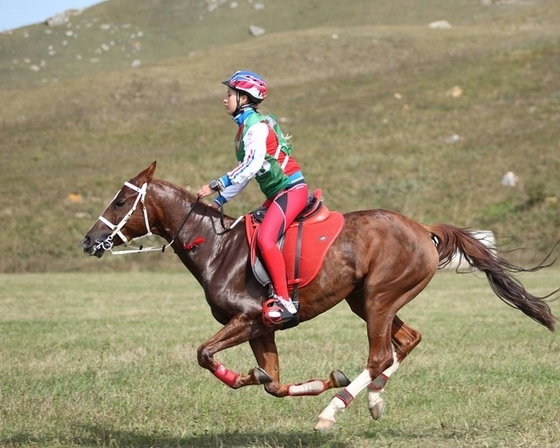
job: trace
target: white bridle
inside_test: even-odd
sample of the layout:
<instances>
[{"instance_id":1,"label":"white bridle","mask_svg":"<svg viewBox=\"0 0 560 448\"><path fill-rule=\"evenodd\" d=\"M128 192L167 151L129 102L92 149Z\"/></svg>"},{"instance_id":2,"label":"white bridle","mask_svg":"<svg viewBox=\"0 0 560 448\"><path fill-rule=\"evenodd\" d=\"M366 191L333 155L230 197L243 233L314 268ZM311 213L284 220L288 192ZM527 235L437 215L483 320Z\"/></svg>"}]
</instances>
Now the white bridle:
<instances>
[{"instance_id":1,"label":"white bridle","mask_svg":"<svg viewBox=\"0 0 560 448\"><path fill-rule=\"evenodd\" d=\"M125 250L113 251L114 244L113 239L117 234L126 246L134 240L146 237L153 235L150 228L147 209L145 206L145 199L147 192L147 182L140 187L135 186L129 182L125 182L124 185L137 192L138 195L132 207L118 224L114 224L102 216L116 198L122 189L117 193L98 219L100 221L110 228L112 232L104 241L96 240L93 249L96 252L101 249L109 251L114 255L118 255L134 253L144 253L158 251L165 252L165 250L173 244L179 232L192 212L192 207L177 232L170 243L162 246L148 247L139 246L141 247ZM136 210L139 203L141 204L146 228L146 233L140 237L128 239L122 232L122 230L130 218ZM234 228L244 217L240 215L229 227L224 230L228 231Z\"/></svg>"},{"instance_id":2,"label":"white bridle","mask_svg":"<svg viewBox=\"0 0 560 448\"><path fill-rule=\"evenodd\" d=\"M145 248L141 247L128 250L114 251L113 248L114 243L113 239L117 234L121 239L125 246L132 242L133 240L153 235L150 229L147 209L145 206L145 199L147 191L147 183L144 183L140 188L134 185L129 182L123 184L138 193L138 195L132 207L118 224L114 224L102 216L113 201L114 201L120 192L118 192L99 218L98 220L108 226L113 232L103 241L96 240L94 250L102 249L107 251L108 250L115 255L134 253L143 253L155 251L160 251L164 252L166 248L170 246L174 241L162 247L149 247ZM128 239L122 232L122 230L130 218L136 210L139 203L141 204L146 228L146 233L140 237Z\"/></svg>"}]
</instances>

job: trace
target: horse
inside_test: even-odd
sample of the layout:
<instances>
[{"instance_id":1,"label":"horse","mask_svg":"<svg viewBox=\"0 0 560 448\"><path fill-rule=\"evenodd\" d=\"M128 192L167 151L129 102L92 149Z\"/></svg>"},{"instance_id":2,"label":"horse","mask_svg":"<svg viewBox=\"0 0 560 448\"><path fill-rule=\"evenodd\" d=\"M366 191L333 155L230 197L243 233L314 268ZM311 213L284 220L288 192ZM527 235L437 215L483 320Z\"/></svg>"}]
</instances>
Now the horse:
<instances>
[{"instance_id":1,"label":"horse","mask_svg":"<svg viewBox=\"0 0 560 448\"><path fill-rule=\"evenodd\" d=\"M268 298L267 288L256 279L250 265L250 250L244 226L235 225L239 221L200 201L194 194L169 182L153 178L156 161L125 183L80 242L85 254L100 257L107 251L146 235L157 234L169 243L161 248L138 248L140 252L171 248L203 288L212 315L223 327L197 349L197 362L232 389L262 384L266 392L276 397L318 395L334 388L340 389L316 419L314 430L330 429L336 422L336 414L345 409L362 390L368 389L368 407L372 417L378 420L384 409L383 393L390 377L421 340L421 333L401 320L396 314L426 287L438 269L448 264L457 251L474 268L484 273L493 292L505 303L517 309L551 331L555 330L556 319L547 302L560 288L543 297L532 295L516 278L515 273L537 270L552 265L558 257L550 261L551 252L538 266L528 269L514 265L476 238L468 230L445 224L423 225L395 211L377 209L345 212L342 229L329 248L314 280L299 290L299 319L303 324L345 300L353 312L366 323L369 352L364 371L351 381L339 370L332 371L327 379L312 379L301 383L281 384L278 352L275 340L276 331L285 329L286 323L268 327L261 322L262 303ZM249 342L257 364L244 375L231 370L214 359L217 352Z\"/></svg>"}]
</instances>

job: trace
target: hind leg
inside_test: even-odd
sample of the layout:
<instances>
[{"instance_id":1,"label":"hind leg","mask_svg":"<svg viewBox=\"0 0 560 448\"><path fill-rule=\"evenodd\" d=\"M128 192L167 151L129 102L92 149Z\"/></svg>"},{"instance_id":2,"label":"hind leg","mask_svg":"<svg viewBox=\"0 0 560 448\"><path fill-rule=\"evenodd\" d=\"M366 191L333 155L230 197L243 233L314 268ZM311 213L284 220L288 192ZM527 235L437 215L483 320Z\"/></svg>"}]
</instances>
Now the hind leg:
<instances>
[{"instance_id":1,"label":"hind leg","mask_svg":"<svg viewBox=\"0 0 560 448\"><path fill-rule=\"evenodd\" d=\"M432 277L422 279L402 295L395 297L388 291L384 298L382 293L376 297L372 296L368 302L357 295L347 299L353 311L366 321L368 330L369 352L367 367L350 385L336 395L319 416L314 429L319 430L328 429L334 425L336 413L346 408L353 400L356 395L372 383L373 388L368 396L368 407L373 418L378 419L383 411L384 405L381 395L389 378L397 369L401 362L420 341L421 337L419 332L407 326L396 316L396 312L422 291ZM374 290L382 288L370 288Z\"/></svg>"},{"instance_id":2,"label":"hind leg","mask_svg":"<svg viewBox=\"0 0 560 448\"><path fill-rule=\"evenodd\" d=\"M381 394L383 392L390 377L398 368L402 362L408 355L421 341L421 333L403 322L398 316L395 316L392 323L391 330L391 340L393 348L393 364L368 385L368 406L372 417L376 420L380 418L384 409L384 401ZM363 291L351 295L346 299L352 311L365 321L365 312L363 304Z\"/></svg>"},{"instance_id":3,"label":"hind leg","mask_svg":"<svg viewBox=\"0 0 560 448\"><path fill-rule=\"evenodd\" d=\"M394 354L391 343L391 323L394 317L386 311L381 310L373 301L370 306L364 306L364 315L367 323L369 346L369 355L366 369L344 389L335 395L329 404L320 414L314 427L315 430L324 430L332 427L336 420L335 416L340 411L348 407L355 397L372 382L373 379L379 376L394 363Z\"/></svg>"},{"instance_id":4,"label":"hind leg","mask_svg":"<svg viewBox=\"0 0 560 448\"><path fill-rule=\"evenodd\" d=\"M370 285L364 287L363 298L356 297L354 302L349 302L353 308L354 312L364 319L367 325L367 329L369 348L369 355L367 363L367 368L344 389L335 395L329 404L321 413L318 418L314 430L320 430L328 429L333 426L336 420L336 414L347 407L360 392L364 389L375 379L394 364L394 353L391 342L391 329L394 316L392 312L393 302L399 301L389 291L385 293L381 290L379 295L373 293L376 289L371 281Z\"/></svg>"},{"instance_id":5,"label":"hind leg","mask_svg":"<svg viewBox=\"0 0 560 448\"><path fill-rule=\"evenodd\" d=\"M380 418L384 409L384 401L381 395L385 388L390 376L395 372L406 357L421 341L421 336L420 332L407 325L396 315L392 322L391 339L393 347L393 355L394 361L392 365L376 378L368 385L368 407L373 418L376 420Z\"/></svg>"}]
</instances>

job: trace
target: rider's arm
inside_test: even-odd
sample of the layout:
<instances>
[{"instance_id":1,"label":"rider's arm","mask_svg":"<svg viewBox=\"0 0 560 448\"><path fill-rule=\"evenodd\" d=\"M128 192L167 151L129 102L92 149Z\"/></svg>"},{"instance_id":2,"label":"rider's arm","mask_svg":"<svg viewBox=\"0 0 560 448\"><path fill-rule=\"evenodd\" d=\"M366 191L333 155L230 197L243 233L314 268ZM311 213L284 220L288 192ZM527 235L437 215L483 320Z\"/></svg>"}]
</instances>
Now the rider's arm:
<instances>
[{"instance_id":1,"label":"rider's arm","mask_svg":"<svg viewBox=\"0 0 560 448\"><path fill-rule=\"evenodd\" d=\"M251 126L243 138L245 155L243 159L236 168L230 171L220 178L225 188L233 184L240 184L248 180L252 179L263 166L265 160L266 150L266 143L268 135L268 124L260 122Z\"/></svg>"},{"instance_id":2,"label":"rider's arm","mask_svg":"<svg viewBox=\"0 0 560 448\"><path fill-rule=\"evenodd\" d=\"M221 205L229 201L239 194L250 182L251 179L247 179L246 181L240 184L233 184L227 187L217 195L214 201L217 205Z\"/></svg>"},{"instance_id":3,"label":"rider's arm","mask_svg":"<svg viewBox=\"0 0 560 448\"><path fill-rule=\"evenodd\" d=\"M260 122L252 125L247 131L243 139L245 153L244 158L236 168L219 178L220 182L224 188L220 193L215 200L216 204L224 203L232 199L243 190L251 179L255 176L265 163L266 145L269 129L266 123Z\"/></svg>"}]
</instances>

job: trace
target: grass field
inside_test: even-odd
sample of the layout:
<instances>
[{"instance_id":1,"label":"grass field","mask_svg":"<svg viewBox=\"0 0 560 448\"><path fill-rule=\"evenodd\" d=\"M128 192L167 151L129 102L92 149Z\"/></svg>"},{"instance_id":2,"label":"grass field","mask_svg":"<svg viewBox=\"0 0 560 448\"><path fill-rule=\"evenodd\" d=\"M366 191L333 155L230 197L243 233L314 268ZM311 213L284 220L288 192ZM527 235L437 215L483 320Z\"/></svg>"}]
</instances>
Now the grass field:
<instances>
[{"instance_id":1,"label":"grass field","mask_svg":"<svg viewBox=\"0 0 560 448\"><path fill-rule=\"evenodd\" d=\"M333 448L376 447L408 448L421 447L560 447L560 338L504 304L492 293L485 279L445 272L438 273L428 288L399 315L423 333L424 339L389 382L385 395L386 411L377 423L369 417L365 395L359 396L339 418L333 431L316 434L312 429L315 419L333 395L278 399L268 396L261 387L232 391L196 364L196 348L220 327L212 318L201 291L189 273L130 273L0 274L0 447L329 447ZM353 378L363 370L367 355L364 324L343 304L314 320L277 336L285 382L301 382L313 378L325 378L332 369L340 369ZM560 267L522 276L523 283L535 294L543 295L560 286ZM218 354L217 358L231 369L244 372L255 365L248 344ZM560 315L560 302L550 303L556 315Z\"/></svg>"}]
</instances>

